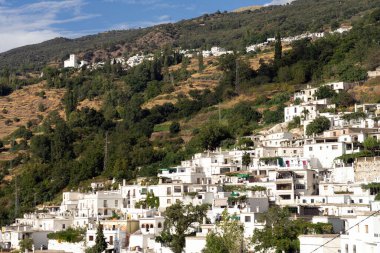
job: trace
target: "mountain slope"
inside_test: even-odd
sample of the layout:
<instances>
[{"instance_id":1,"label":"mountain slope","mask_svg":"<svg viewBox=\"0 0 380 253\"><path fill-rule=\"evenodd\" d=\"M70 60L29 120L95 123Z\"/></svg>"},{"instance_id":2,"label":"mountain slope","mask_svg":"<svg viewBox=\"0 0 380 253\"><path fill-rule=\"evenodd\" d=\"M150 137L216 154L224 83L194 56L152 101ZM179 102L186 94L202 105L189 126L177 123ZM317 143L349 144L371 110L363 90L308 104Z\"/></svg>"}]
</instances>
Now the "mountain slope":
<instances>
[{"instance_id":1,"label":"mountain slope","mask_svg":"<svg viewBox=\"0 0 380 253\"><path fill-rule=\"evenodd\" d=\"M280 32L284 35L293 35L308 31L318 31L326 29L333 22L349 21L354 17L380 5L380 0L368 0L364 1L350 0L297 0L288 5L282 6L270 6L255 10L250 10L241 12L206 14L200 17L189 20L185 20L174 24L166 24L148 28L107 32L75 39L58 38L38 44L15 49L0 54L0 68L7 66L11 68L24 70L39 69L49 62L54 61L58 62L71 53L87 52L87 56L91 56L95 50L103 50L109 55L122 54L126 52L131 53L142 51L152 51L166 44L188 48L210 47L214 45L218 45L233 49L238 49L244 46L264 39L269 36L274 36L275 32ZM147 43L138 43L142 41Z\"/></svg>"}]
</instances>

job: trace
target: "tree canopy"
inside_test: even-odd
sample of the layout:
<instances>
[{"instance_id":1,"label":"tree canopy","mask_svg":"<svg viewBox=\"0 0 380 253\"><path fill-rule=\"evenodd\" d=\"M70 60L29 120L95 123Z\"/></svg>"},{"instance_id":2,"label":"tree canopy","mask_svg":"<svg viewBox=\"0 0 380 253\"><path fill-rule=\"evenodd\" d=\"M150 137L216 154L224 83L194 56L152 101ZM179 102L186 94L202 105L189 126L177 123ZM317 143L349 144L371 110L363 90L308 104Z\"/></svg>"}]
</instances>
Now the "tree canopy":
<instances>
[{"instance_id":1,"label":"tree canopy","mask_svg":"<svg viewBox=\"0 0 380 253\"><path fill-rule=\"evenodd\" d=\"M206 216L209 207L206 204L194 206L191 204L185 206L182 202L178 202L166 208L165 215L164 229L162 232L156 239L157 241L162 243L168 246L175 253L181 253L185 245L185 238L195 233L194 229L201 223Z\"/></svg>"}]
</instances>

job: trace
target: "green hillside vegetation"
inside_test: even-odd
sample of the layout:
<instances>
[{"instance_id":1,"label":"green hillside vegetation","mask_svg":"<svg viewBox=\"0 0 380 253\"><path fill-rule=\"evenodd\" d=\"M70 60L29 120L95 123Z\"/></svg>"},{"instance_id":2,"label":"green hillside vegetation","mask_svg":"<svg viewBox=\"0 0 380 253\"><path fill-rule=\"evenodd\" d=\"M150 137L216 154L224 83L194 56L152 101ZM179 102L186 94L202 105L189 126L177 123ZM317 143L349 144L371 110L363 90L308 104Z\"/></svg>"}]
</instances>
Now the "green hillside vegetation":
<instances>
[{"instance_id":1,"label":"green hillside vegetation","mask_svg":"<svg viewBox=\"0 0 380 253\"><path fill-rule=\"evenodd\" d=\"M290 93L277 93L267 97L262 96L255 101L243 101L230 108L223 110L220 123L206 122L198 129L194 129L191 140L185 144L179 133L181 126L169 132L169 137L152 141L152 134L162 123L190 121L198 115L208 110L214 110L217 104L224 103L261 89L270 89L274 86L286 88L305 83L317 83L331 79L341 79L349 81L358 81L366 78L366 70L372 66L379 65L379 59L373 58L371 52L378 49L380 37L380 11L379 8L355 22L353 30L346 34L332 35L314 42L305 40L294 43L290 51L282 53L278 43L274 61L262 62L257 70L251 69L245 56L233 54L220 57L215 63L223 74L216 89L207 89L191 92L190 96L178 97L178 102L159 105L149 109L142 109L142 105L153 97L167 92L167 87L172 85L172 75L179 80L185 79L192 73L187 73L186 63L187 59L177 53L170 47L165 47L162 52L156 52L154 60L146 62L127 71L123 71L121 66L106 64L104 68L94 71L83 70L77 73L72 70L61 70L48 67L44 68L44 77L47 87L66 88L66 94L63 100L65 111L65 118L55 112L51 113L36 130L27 126L16 134L20 138L13 143L13 150L24 149L23 154L12 164L18 168L12 172L9 164L1 168L1 176L12 174L12 180L3 180L0 189L0 221L10 223L19 214L33 210L35 201L38 204L52 200L65 189L77 189L81 182L94 178L111 178L133 180L138 176L155 176L159 168L167 168L176 164L195 153L207 149L213 150L219 147L245 146L239 138L260 128L270 126L283 120L283 108L289 101ZM77 110L77 104L85 99L92 99L100 97L104 100L100 111L88 108ZM20 209L15 213L14 197L16 181ZM183 66L177 76L171 73L170 67L179 64ZM105 141L109 153L105 154ZM235 75L237 65L239 75ZM31 137L30 130L34 130Z\"/></svg>"},{"instance_id":2,"label":"green hillside vegetation","mask_svg":"<svg viewBox=\"0 0 380 253\"><path fill-rule=\"evenodd\" d=\"M103 50L109 54L130 54L136 52L150 52L166 44L178 47L194 49L199 48L208 48L215 45L219 45L227 48L240 50L249 44L263 41L268 37L274 37L277 32L281 32L283 36L300 34L306 31L315 32L338 27L341 22L350 22L369 10L379 6L380 0L347 0L343 1L337 0L297 0L288 5L264 7L256 10L249 10L237 13L217 12L213 14L207 14L194 19L181 21L174 24L166 24L148 28L119 31L112 31L75 39L57 38L40 44L22 47L0 54L0 67L2 68L6 66L16 71L23 71L43 68L48 63L52 61L62 61L71 53L84 53L84 59L96 58L95 54L97 50Z\"/></svg>"}]
</instances>

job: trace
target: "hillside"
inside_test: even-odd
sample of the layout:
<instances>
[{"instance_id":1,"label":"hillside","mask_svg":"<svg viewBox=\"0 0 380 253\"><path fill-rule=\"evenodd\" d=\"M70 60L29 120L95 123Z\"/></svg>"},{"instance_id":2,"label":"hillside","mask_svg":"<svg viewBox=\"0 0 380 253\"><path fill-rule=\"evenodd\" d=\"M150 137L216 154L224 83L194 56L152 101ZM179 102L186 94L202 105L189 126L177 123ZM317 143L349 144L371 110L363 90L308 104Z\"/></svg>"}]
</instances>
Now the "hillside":
<instances>
[{"instance_id":1,"label":"hillside","mask_svg":"<svg viewBox=\"0 0 380 253\"><path fill-rule=\"evenodd\" d=\"M264 51L227 54L216 58L199 55L189 58L177 53L174 47L167 47L151 59L127 70L116 64L107 64L96 70L44 68L42 78L43 84L28 86L32 81L26 80L21 84L27 86L20 90L18 84L7 90L7 82L16 82L17 76L5 70L0 73L2 85L3 104L10 113L3 115L8 124L17 116L22 126L39 114L39 102L51 107L45 110L44 120L33 127L8 128L7 133L16 130L12 135L18 143L10 142L13 138L2 139L6 147L2 151L6 157L0 164L0 205L0 220L9 224L15 217L15 180L17 179L20 214L34 209L34 203L39 204L53 200L65 190L82 188L86 192L89 180L93 178L134 180L138 177L155 177L159 169L172 166L200 151L220 148L243 148L245 136L275 127L284 120L284 107L294 102L291 97L294 91L306 85L318 86L329 81L365 82L361 87L334 97L337 112L351 111L355 102L376 102L376 96L360 96L361 91L378 93L379 79L367 80L367 71L380 65L376 52L379 52L380 28L380 8L356 18L352 30L343 34L332 34L317 40L298 40L289 47L282 48L280 37ZM295 11L294 6L302 7L298 13L310 11L311 1L297 1L289 6L264 8L257 11L238 14L216 14L204 16L210 25L222 18L227 25L214 33L207 26L183 28L199 19L184 21L177 24L133 31L135 38L150 52L149 43L158 44L162 39L149 32L140 41L139 34L150 29L166 29L165 34L172 34L173 43L179 43L186 37L178 30L169 30L178 26L190 32L185 36L194 37L186 42L196 41L202 36L208 39L216 38L227 45L230 41L242 42L238 37L233 39L240 29L230 29L226 22L232 25L244 14L247 20L266 9L265 19L270 20L278 10ZM324 8L333 6L334 1L320 1L327 4L319 8L327 13L320 13L323 26L330 27L331 13ZM203 40L198 47L207 47L218 42ZM300 123L290 122L290 128L299 133ZM348 0L356 7L352 14L367 9ZM46 50L60 48L46 42ZM75 42L59 39L62 46ZM300 25L305 20L298 15ZM368 6L376 2L368 0ZM39 53L28 52L37 57ZM45 89L45 100L41 91ZM285 33L296 32L291 29ZM294 17L285 16L288 20ZM308 2L310 6L302 6ZM120 47L116 50L121 53Z\"/></svg>"},{"instance_id":2,"label":"hillside","mask_svg":"<svg viewBox=\"0 0 380 253\"><path fill-rule=\"evenodd\" d=\"M214 45L219 45L231 49L240 49L248 44L262 41L269 37L273 37L276 32L281 32L283 36L299 34L306 31L320 31L328 29L332 23L350 22L354 19L379 5L380 0L369 0L365 1L349 0L344 1L334 0L297 0L288 5L282 6L271 6L240 12L206 14L200 17L171 24L161 25L149 28L106 32L76 39L57 38L40 44L22 47L0 54L0 68L7 67L18 70L40 69L50 62L60 62L71 53L80 53L86 59L94 59L99 56L107 57L140 52L151 52L167 44L184 48L191 48L210 47Z\"/></svg>"},{"instance_id":3,"label":"hillside","mask_svg":"<svg viewBox=\"0 0 380 253\"><path fill-rule=\"evenodd\" d=\"M46 89L42 83L27 86L8 95L10 96L0 97L0 139L2 139L10 134L21 126L25 126L29 121L36 125L51 112L55 110L62 110L61 100L65 91L62 89Z\"/></svg>"}]
</instances>

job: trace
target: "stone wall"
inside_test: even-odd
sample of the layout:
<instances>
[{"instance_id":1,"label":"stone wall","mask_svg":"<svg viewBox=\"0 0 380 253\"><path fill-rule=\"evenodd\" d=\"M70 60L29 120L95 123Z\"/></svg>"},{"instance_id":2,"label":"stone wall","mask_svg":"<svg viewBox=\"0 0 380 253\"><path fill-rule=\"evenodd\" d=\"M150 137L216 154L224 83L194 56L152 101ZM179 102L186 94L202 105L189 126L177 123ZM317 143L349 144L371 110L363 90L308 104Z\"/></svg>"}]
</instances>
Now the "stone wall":
<instances>
[{"instance_id":1,"label":"stone wall","mask_svg":"<svg viewBox=\"0 0 380 253\"><path fill-rule=\"evenodd\" d=\"M363 157L358 159L357 158L354 166L355 176L355 182L365 182L380 181L380 157Z\"/></svg>"}]
</instances>

